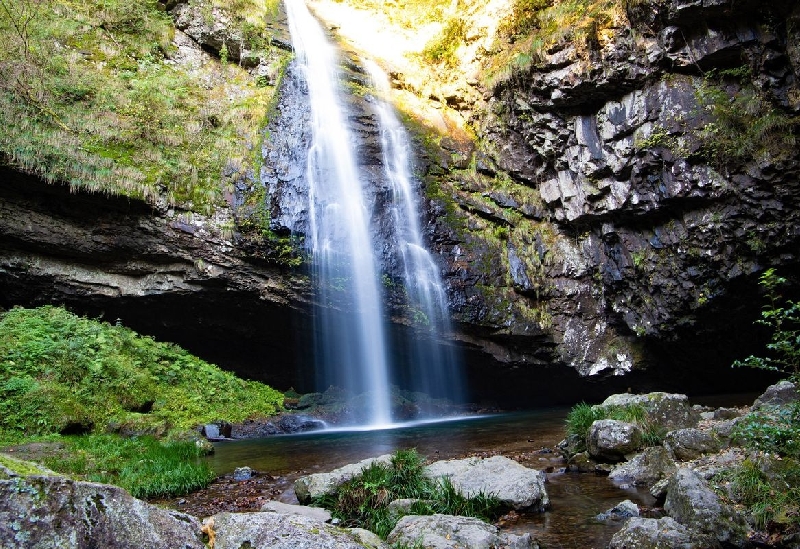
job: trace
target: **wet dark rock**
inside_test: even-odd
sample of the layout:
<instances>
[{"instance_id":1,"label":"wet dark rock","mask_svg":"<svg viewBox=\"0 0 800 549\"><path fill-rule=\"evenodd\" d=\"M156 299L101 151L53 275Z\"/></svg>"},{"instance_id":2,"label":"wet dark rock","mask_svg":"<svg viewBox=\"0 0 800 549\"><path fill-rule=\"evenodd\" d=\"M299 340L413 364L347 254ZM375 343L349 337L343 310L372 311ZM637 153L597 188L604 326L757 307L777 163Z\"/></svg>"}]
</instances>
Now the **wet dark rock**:
<instances>
[{"instance_id":1,"label":"wet dark rock","mask_svg":"<svg viewBox=\"0 0 800 549\"><path fill-rule=\"evenodd\" d=\"M204 425L201 430L201 434L211 441L230 439L232 435L232 426L229 422L220 421L213 423Z\"/></svg>"},{"instance_id":2,"label":"wet dark rock","mask_svg":"<svg viewBox=\"0 0 800 549\"><path fill-rule=\"evenodd\" d=\"M610 520L619 521L633 517L637 517L640 515L639 508L636 504L629 500L624 500L610 509L597 515L595 519L602 521Z\"/></svg>"},{"instance_id":3,"label":"wet dark rock","mask_svg":"<svg viewBox=\"0 0 800 549\"><path fill-rule=\"evenodd\" d=\"M246 466L242 467L237 467L234 471L233 476L234 480L239 481L249 480L251 478L255 475L255 471L254 471L249 467Z\"/></svg>"},{"instance_id":4,"label":"wet dark rock","mask_svg":"<svg viewBox=\"0 0 800 549\"><path fill-rule=\"evenodd\" d=\"M282 416L278 422L278 426L281 432L288 434L322 429L326 427L325 422L319 419L307 416L297 415L291 415L287 414Z\"/></svg>"}]
</instances>

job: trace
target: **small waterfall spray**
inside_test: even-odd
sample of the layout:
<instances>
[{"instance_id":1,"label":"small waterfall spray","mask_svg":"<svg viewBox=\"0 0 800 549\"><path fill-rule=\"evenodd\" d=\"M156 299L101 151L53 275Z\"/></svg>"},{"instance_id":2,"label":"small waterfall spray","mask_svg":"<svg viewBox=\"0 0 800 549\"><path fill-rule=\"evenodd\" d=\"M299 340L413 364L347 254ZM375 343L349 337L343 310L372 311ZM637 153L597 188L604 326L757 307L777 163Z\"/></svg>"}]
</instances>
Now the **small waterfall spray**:
<instances>
[{"instance_id":1,"label":"small waterfall spray","mask_svg":"<svg viewBox=\"0 0 800 549\"><path fill-rule=\"evenodd\" d=\"M331 383L357 394L367 394L369 425L379 426L391 423L389 387L389 368L384 330L382 303L377 263L369 233L369 220L364 194L355 161L353 143L337 93L338 88L336 51L326 38L321 26L310 13L303 0L286 0L285 4L297 60L305 75L311 108L313 138L307 164L309 231L306 240L311 253L320 306L316 315L318 372L327 373L324 383Z\"/></svg>"},{"instance_id":2,"label":"small waterfall spray","mask_svg":"<svg viewBox=\"0 0 800 549\"><path fill-rule=\"evenodd\" d=\"M392 212L396 244L402 259L404 284L417 326L417 332L408 343L411 348L410 359L410 377L415 389L430 395L445 397L458 403L463 396L462 377L453 348L440 343L441 336L448 334L451 330L447 298L438 267L424 244L419 219L420 208L417 199L418 190L411 175L410 142L408 134L388 100L391 89L387 75L377 64L367 59L364 63L379 97L376 107L380 121L384 171L393 192Z\"/></svg>"}]
</instances>

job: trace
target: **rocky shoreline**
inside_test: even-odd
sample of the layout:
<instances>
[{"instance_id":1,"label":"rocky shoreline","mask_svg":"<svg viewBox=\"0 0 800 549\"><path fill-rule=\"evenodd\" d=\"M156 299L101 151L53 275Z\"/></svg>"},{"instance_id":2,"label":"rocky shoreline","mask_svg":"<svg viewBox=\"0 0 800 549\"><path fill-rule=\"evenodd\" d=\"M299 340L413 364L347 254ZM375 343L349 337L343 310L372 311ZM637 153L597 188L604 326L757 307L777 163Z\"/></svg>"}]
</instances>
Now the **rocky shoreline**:
<instances>
[{"instance_id":1,"label":"rocky shoreline","mask_svg":"<svg viewBox=\"0 0 800 549\"><path fill-rule=\"evenodd\" d=\"M549 506L545 476L572 474L607 475L620 489L620 503L597 520L619 521L622 525L607 547L622 548L795 547L800 534L795 527L758 529L732 489L730 472L747 460L781 460L780 456L738 446L732 435L751 412L771 413L798 399L793 383L783 382L772 386L748 408L711 408L690 404L685 395L661 393L613 395L591 410L599 417L612 411L645 409L630 420L596 419L590 423L584 438L571 434L553 450L546 473L536 469L542 450L510 457L486 454L430 463L426 469L434 476L448 477L464 494L480 490L500 495L510 513L539 513ZM208 488L180 499L149 504L133 498L119 488L68 479L37 466L3 454L0 463L0 489L4 494L0 510L0 547L36 547L59 540L83 539L70 547L89 547L100 538L104 547L206 547L239 547L248 540L252 547L389 547L364 531L354 533L306 516L313 508L284 505L332 490L373 462L374 458L330 472L294 478L293 474L281 478L248 470L245 476L222 475ZM403 518L389 537L395 543L416 543L423 539L421 547L541 547L531 536L516 536L504 531L508 516L491 525L462 517L408 516ZM657 500L655 508L644 509L624 499L625 487L646 487ZM137 522L149 531L146 540L130 529ZM660 440L648 439L646 432L654 426L661 430ZM277 542L277 531L295 545ZM469 532L478 537L458 537L453 532ZM165 510L164 505L176 506L179 510Z\"/></svg>"}]
</instances>

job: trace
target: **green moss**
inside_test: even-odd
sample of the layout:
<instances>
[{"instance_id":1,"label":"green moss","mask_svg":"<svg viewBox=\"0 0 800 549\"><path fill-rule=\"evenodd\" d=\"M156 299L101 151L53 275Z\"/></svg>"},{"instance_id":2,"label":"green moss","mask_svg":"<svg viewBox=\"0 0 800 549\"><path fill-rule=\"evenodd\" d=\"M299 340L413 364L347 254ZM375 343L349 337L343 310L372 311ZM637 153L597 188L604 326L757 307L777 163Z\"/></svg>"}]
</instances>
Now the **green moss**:
<instances>
[{"instance_id":1,"label":"green moss","mask_svg":"<svg viewBox=\"0 0 800 549\"><path fill-rule=\"evenodd\" d=\"M249 158L274 90L260 86L240 67L211 65L191 74L167 61L175 49L171 42L175 28L156 0L92 0L82 3L52 0L45 9L36 7L31 0L23 0L0 12L0 37L6 45L0 52L0 123L4 128L0 140L4 161L24 171L37 173L49 180L62 180L75 187L151 200L162 199L206 214L223 203L223 191L252 167ZM257 21L265 34L263 4L242 0L226 7L238 22ZM20 18L30 17L24 31L17 31Z\"/></svg>"},{"instance_id":2,"label":"green moss","mask_svg":"<svg viewBox=\"0 0 800 549\"><path fill-rule=\"evenodd\" d=\"M765 93L756 89L751 81L751 75L747 67L724 71L711 71L702 79L697 81L696 96L701 107L711 120L692 134L701 142L701 153L705 159L720 170L725 170L732 164L766 158L773 163L793 156L796 151L797 136L800 131L800 117L788 113L772 103Z\"/></svg>"},{"instance_id":3,"label":"green moss","mask_svg":"<svg viewBox=\"0 0 800 549\"><path fill-rule=\"evenodd\" d=\"M16 475L24 477L32 475L37 475L46 474L47 470L36 464L28 461L24 461L5 454L0 453L0 466L4 467ZM2 471L0 471L0 475L2 475Z\"/></svg>"},{"instance_id":4,"label":"green moss","mask_svg":"<svg viewBox=\"0 0 800 549\"><path fill-rule=\"evenodd\" d=\"M196 425L221 419L236 422L252 417L267 417L282 408L283 395L263 384L239 379L173 345L157 342L123 327L78 317L60 308L44 307L37 309L12 309L0 317L0 438L58 433L70 425L82 425L101 432L113 426L163 434L170 430L184 430Z\"/></svg>"}]
</instances>

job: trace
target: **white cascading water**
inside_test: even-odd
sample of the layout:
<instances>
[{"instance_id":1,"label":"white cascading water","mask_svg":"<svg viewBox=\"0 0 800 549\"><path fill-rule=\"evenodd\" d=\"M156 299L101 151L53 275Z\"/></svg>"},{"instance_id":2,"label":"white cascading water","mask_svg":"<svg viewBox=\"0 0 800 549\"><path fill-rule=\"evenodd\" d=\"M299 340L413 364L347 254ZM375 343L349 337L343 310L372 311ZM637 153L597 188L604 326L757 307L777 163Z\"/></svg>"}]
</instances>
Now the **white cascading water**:
<instances>
[{"instance_id":1,"label":"white cascading water","mask_svg":"<svg viewBox=\"0 0 800 549\"><path fill-rule=\"evenodd\" d=\"M408 304L413 310L421 337L412 337L409 343L411 350L410 378L414 388L427 394L447 398L456 403L463 397L462 376L453 348L440 343L440 336L448 334L451 330L447 298L438 267L423 242L418 213L420 210L414 180L411 175L410 140L406 129L400 122L388 99L391 90L387 75L377 64L367 59L364 63L379 97L376 106L380 122L384 172L393 192L392 212L396 243L402 258L405 287L408 297Z\"/></svg>"},{"instance_id":2,"label":"white cascading water","mask_svg":"<svg viewBox=\"0 0 800 549\"><path fill-rule=\"evenodd\" d=\"M336 373L325 380L354 393L365 395L369 409L367 422L371 427L391 424L388 359L377 263L369 234L369 219L363 191L355 161L353 142L339 98L336 51L326 38L322 28L310 13L303 0L286 0L285 4L297 61L305 74L311 106L313 138L307 164L309 227L306 241L311 253L321 305L316 314L317 353L318 371Z\"/></svg>"}]
</instances>

